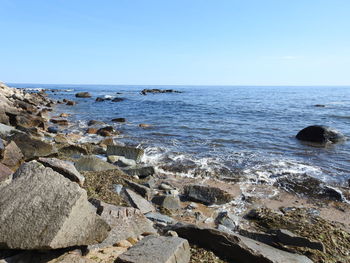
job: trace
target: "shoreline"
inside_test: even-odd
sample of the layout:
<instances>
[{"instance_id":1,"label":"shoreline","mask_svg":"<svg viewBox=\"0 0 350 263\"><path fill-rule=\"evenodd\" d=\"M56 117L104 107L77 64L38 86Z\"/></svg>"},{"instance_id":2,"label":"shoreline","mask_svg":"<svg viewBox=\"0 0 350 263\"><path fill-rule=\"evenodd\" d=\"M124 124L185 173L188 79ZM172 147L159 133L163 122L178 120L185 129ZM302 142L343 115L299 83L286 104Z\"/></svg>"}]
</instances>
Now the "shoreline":
<instances>
[{"instance_id":1,"label":"shoreline","mask_svg":"<svg viewBox=\"0 0 350 263\"><path fill-rule=\"evenodd\" d=\"M2 84L0 93L4 102L2 122L8 123L0 129L9 130L14 124L21 135L13 137L12 131L5 136L1 133L4 144L4 153L12 141L16 144L24 156L12 167L8 167L13 173L20 165L45 157L73 161L80 174L85 178L82 186L87 192L88 198L94 198L112 205L133 206L140 210L145 209L157 232L162 236L169 230L184 234L174 226L176 222L189 223L204 228L216 228L228 235L241 235L272 246L281 251L307 256L314 262L350 262L350 233L350 206L348 202L350 195L349 188L333 189L315 179L301 178L300 182L291 181L286 178L274 185L232 182L223 181L213 178L187 178L175 175L161 174L144 164L138 168L139 161L138 154L143 155L142 149L119 147L114 142L113 137L119 132L101 124L94 132L107 136L98 143L77 143L81 137L73 134L48 133L47 130L55 119L58 126L66 127L68 116L55 114L55 106L58 102L50 99L41 92L31 95L22 90L7 87ZM322 244L323 249L311 249L306 240L301 246L279 240L277 235L270 231L286 229L299 237ZM134 191L143 198L140 205L119 193L124 188ZM83 257L91 260L95 257L100 258L100 254L93 249ZM11 175L0 182L0 190L11 184ZM202 244L206 252L213 250L225 260L225 255ZM311 184L314 190L305 192L303 184ZM38 149L28 149L28 140L33 140L32 145L37 145ZM108 252L114 260L118 257L113 249ZM110 162L105 162L95 156L104 155ZM312 224L316 219L323 223L322 227ZM191 246L201 244L189 238ZM66 101L67 107L74 107L74 102ZM337 246L332 245L333 239L337 240ZM330 232L335 232L327 236L319 237ZM109 262L102 259L94 262ZM318 238L313 231L319 232ZM306 219L300 223L299 218ZM25 141L20 137L25 135ZM283 189L293 190L288 192Z\"/></svg>"}]
</instances>

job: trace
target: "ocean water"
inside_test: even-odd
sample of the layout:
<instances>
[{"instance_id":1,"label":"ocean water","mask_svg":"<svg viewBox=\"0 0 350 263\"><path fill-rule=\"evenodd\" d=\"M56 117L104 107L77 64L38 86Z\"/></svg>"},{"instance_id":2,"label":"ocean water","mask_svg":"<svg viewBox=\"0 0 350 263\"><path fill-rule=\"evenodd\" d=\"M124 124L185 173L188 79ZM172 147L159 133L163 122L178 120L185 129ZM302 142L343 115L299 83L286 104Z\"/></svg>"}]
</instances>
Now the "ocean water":
<instances>
[{"instance_id":1,"label":"ocean water","mask_svg":"<svg viewBox=\"0 0 350 263\"><path fill-rule=\"evenodd\" d=\"M57 112L64 112L73 114L70 120L75 124L69 129L77 131L86 129L88 121L93 119L103 121L114 126L122 133L118 138L117 142L135 145L146 149L145 162L153 164L163 172L180 174L186 176L212 176L241 178L253 181L272 181L282 175L290 176L307 174L335 184L345 184L350 177L350 149L349 142L319 148L309 146L295 139L297 132L307 126L317 124L331 126L346 135L350 135L350 87L313 87L223 86L137 86L85 85L58 85L12 84L11 86L22 88L41 88L60 89L66 91L49 93L55 99L72 99L79 103L75 106L57 105ZM149 94L144 96L139 93L143 88L175 89L184 93ZM126 98L121 102L94 102L97 96ZM92 98L75 98L74 94L81 91L91 92ZM128 123L120 124L111 122L112 118L125 117ZM139 128L140 123L151 124L150 128ZM100 138L90 135L89 140L97 142ZM321 103L326 107L314 107Z\"/></svg>"}]
</instances>

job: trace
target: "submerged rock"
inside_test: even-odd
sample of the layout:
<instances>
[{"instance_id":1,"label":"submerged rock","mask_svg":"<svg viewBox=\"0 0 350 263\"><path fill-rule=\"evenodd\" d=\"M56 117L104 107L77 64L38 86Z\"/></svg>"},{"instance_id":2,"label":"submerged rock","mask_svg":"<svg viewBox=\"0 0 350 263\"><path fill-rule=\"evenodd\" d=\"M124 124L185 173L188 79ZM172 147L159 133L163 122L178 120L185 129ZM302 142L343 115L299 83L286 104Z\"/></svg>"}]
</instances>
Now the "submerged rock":
<instances>
[{"instance_id":1,"label":"submerged rock","mask_svg":"<svg viewBox=\"0 0 350 263\"><path fill-rule=\"evenodd\" d=\"M299 131L296 137L298 140L311 142L323 144L326 143L335 143L340 142L345 140L345 136L338 131L326 126L315 125L313 126L309 126Z\"/></svg>"},{"instance_id":2,"label":"submerged rock","mask_svg":"<svg viewBox=\"0 0 350 263\"><path fill-rule=\"evenodd\" d=\"M116 261L116 263L148 263L152 262L157 263L188 263L190 259L190 247L187 240L177 237L165 237L149 236L146 237L120 256Z\"/></svg>"},{"instance_id":3,"label":"submerged rock","mask_svg":"<svg viewBox=\"0 0 350 263\"><path fill-rule=\"evenodd\" d=\"M190 200L197 201L207 205L220 204L224 204L230 202L234 197L227 192L219 188L201 185L186 185L184 188L184 195Z\"/></svg>"},{"instance_id":4,"label":"submerged rock","mask_svg":"<svg viewBox=\"0 0 350 263\"><path fill-rule=\"evenodd\" d=\"M94 244L103 241L107 236L109 229L108 224L101 219L96 213L96 209L87 201L86 191L81 188L76 184L49 168L43 168L44 172L32 172L28 173L24 170L20 171L12 183L1 189L0 194L0 211L2 211L0 218L0 247L14 249L39 249L43 250L63 248L67 247Z\"/></svg>"},{"instance_id":5,"label":"submerged rock","mask_svg":"<svg viewBox=\"0 0 350 263\"><path fill-rule=\"evenodd\" d=\"M143 89L140 93L143 95L147 95L147 93L157 94L158 93L183 93L181 92L176 90L170 89L163 90L159 89Z\"/></svg>"}]
</instances>

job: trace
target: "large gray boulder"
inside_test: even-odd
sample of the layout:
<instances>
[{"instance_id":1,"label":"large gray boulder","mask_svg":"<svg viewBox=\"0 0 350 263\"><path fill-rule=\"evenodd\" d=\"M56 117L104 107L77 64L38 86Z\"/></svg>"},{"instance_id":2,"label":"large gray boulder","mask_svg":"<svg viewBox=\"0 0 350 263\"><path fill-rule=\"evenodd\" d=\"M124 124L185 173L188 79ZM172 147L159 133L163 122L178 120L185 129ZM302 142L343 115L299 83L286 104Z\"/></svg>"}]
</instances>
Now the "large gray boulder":
<instances>
[{"instance_id":1,"label":"large gray boulder","mask_svg":"<svg viewBox=\"0 0 350 263\"><path fill-rule=\"evenodd\" d=\"M250 239L234 233L227 233L217 230L209 228L201 228L195 225L179 223L172 227L172 230L176 231L179 236L185 238L192 244L214 251L219 256L233 261L237 263L250 263L254 262L265 263L313 263L310 259L302 255L291 253L277 249L255 240Z\"/></svg>"},{"instance_id":2,"label":"large gray boulder","mask_svg":"<svg viewBox=\"0 0 350 263\"><path fill-rule=\"evenodd\" d=\"M38 159L40 163L42 163L44 166L52 168L55 171L61 174L66 177L72 181L76 182L81 185L83 185L85 180L85 177L80 174L77 170L74 165L74 163L68 161L64 161L56 158L44 158L42 157Z\"/></svg>"},{"instance_id":3,"label":"large gray boulder","mask_svg":"<svg viewBox=\"0 0 350 263\"><path fill-rule=\"evenodd\" d=\"M111 229L106 239L102 243L90 246L90 249L98 248L102 248L114 245L116 243L129 238L136 238L144 233L148 234L156 232L151 221L146 218L138 209L130 207L120 207L105 203L96 199L89 201L97 207L97 213L110 225Z\"/></svg>"},{"instance_id":4,"label":"large gray boulder","mask_svg":"<svg viewBox=\"0 0 350 263\"><path fill-rule=\"evenodd\" d=\"M128 159L133 159L131 160L139 161L142 157L144 153L144 150L139 148L131 147L127 146L109 145L107 147L107 155L113 155L122 156Z\"/></svg>"},{"instance_id":5,"label":"large gray boulder","mask_svg":"<svg viewBox=\"0 0 350 263\"><path fill-rule=\"evenodd\" d=\"M78 171L103 171L110 170L119 169L118 167L103 160L95 156L82 156L76 163L75 161L75 166Z\"/></svg>"},{"instance_id":6,"label":"large gray boulder","mask_svg":"<svg viewBox=\"0 0 350 263\"><path fill-rule=\"evenodd\" d=\"M219 188L202 185L188 185L184 187L184 195L190 200L200 202L207 205L218 204L223 204L232 201L233 197L232 195L231 195L227 192Z\"/></svg>"},{"instance_id":7,"label":"large gray boulder","mask_svg":"<svg viewBox=\"0 0 350 263\"><path fill-rule=\"evenodd\" d=\"M309 126L299 131L296 137L298 140L311 142L324 144L325 143L335 143L340 142L345 140L345 136L338 131L329 127L325 126L317 125L312 125L314 126Z\"/></svg>"},{"instance_id":8,"label":"large gray boulder","mask_svg":"<svg viewBox=\"0 0 350 263\"><path fill-rule=\"evenodd\" d=\"M72 182L68 179L49 168L41 168L44 172L27 169L18 172L12 183L2 188L0 192L0 248L19 249L29 250L38 249L42 250L63 248L72 246L89 245L98 243L104 240L107 236L110 229L107 223L96 214L96 210L87 200L87 193L77 184Z\"/></svg>"},{"instance_id":9,"label":"large gray boulder","mask_svg":"<svg viewBox=\"0 0 350 263\"><path fill-rule=\"evenodd\" d=\"M120 256L116 261L116 263L178 263L188 263L190 259L190 249L188 241L184 239L177 237L166 237L148 236L139 242L134 246Z\"/></svg>"}]
</instances>

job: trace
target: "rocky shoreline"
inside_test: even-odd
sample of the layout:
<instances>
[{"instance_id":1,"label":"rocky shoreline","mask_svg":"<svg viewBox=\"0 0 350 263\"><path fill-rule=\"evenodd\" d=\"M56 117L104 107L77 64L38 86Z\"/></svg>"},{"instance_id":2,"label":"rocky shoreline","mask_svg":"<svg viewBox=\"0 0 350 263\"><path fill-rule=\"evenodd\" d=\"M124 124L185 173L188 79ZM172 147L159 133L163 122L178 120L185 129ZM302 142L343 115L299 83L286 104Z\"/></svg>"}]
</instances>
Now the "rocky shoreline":
<instances>
[{"instance_id":1,"label":"rocky shoreline","mask_svg":"<svg viewBox=\"0 0 350 263\"><path fill-rule=\"evenodd\" d=\"M67 132L63 133L61 128L70 125L66 114L55 115L55 105L61 103L73 108L77 101L64 100L60 101L53 100L43 91L32 93L0 84L0 247L0 262L140 262L178 263L213 262L312 262L343 263L350 262L350 232L349 187L334 188L306 175L299 178L280 177L274 185L241 181L236 178L211 178L205 177L187 178L175 175L163 174L141 160L144 153L142 149L119 144L115 136L120 133L112 127L93 120L85 134L97 134L105 138L88 144L79 142L86 135ZM77 94L77 99L92 97L87 92ZM162 91L145 90L143 94ZM120 117L117 122L124 121Z\"/></svg>"}]
</instances>

